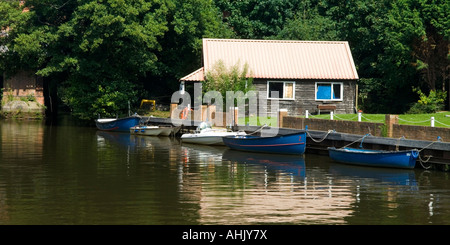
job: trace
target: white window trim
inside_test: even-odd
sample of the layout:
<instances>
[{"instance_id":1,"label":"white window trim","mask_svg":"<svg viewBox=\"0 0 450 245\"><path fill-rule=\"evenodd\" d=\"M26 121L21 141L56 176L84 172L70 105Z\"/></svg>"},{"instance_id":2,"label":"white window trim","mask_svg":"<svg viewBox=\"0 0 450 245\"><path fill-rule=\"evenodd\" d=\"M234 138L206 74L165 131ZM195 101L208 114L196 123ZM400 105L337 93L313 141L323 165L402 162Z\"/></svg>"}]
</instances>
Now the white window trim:
<instances>
[{"instance_id":1,"label":"white window trim","mask_svg":"<svg viewBox=\"0 0 450 245\"><path fill-rule=\"evenodd\" d=\"M315 82L315 100L318 101L343 101L343 94L344 86L343 82ZM340 99L333 99L331 95L331 99L319 99L317 98L318 84L330 84L332 89L334 84L340 84L341 88L340 93Z\"/></svg>"},{"instance_id":2,"label":"white window trim","mask_svg":"<svg viewBox=\"0 0 450 245\"><path fill-rule=\"evenodd\" d=\"M294 81L267 81L267 84L266 89L267 93L266 98L270 100L295 100L295 94L296 82ZM291 98L284 98L284 94L282 95L283 97L281 98L270 98L269 95L269 84L270 82L283 83L283 90L285 87L286 83L292 83L293 85L293 97Z\"/></svg>"}]
</instances>

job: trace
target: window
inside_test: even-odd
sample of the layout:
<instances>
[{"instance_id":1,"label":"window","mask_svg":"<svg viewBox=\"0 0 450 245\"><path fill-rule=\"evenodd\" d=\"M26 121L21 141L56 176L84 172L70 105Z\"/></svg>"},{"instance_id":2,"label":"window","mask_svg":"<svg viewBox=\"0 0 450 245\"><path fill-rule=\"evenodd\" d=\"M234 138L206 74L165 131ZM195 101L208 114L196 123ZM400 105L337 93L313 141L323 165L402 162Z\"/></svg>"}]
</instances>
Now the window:
<instances>
[{"instance_id":1,"label":"window","mask_svg":"<svg viewBox=\"0 0 450 245\"><path fill-rule=\"evenodd\" d=\"M291 99L291 100L295 99L295 82L288 82L268 81L267 84L267 98L274 99ZM274 95L272 95L272 92L278 92L278 96Z\"/></svg>"},{"instance_id":2,"label":"window","mask_svg":"<svg viewBox=\"0 0 450 245\"><path fill-rule=\"evenodd\" d=\"M343 84L341 83L321 83L317 82L315 87L316 95L316 100L324 100L337 101L341 101L343 96Z\"/></svg>"}]
</instances>

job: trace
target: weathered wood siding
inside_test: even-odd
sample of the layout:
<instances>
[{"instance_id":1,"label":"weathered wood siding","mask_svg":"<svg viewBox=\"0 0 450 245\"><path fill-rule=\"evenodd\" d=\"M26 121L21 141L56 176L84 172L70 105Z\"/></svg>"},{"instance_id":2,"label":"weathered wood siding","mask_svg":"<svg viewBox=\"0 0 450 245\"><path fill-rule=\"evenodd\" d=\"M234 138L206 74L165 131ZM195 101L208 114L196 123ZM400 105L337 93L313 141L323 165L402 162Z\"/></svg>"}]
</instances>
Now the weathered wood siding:
<instances>
[{"instance_id":1,"label":"weathered wood siding","mask_svg":"<svg viewBox=\"0 0 450 245\"><path fill-rule=\"evenodd\" d=\"M305 115L305 110L308 110L310 114L319 112L317 106L321 104L329 104L336 105L336 114L345 114L354 113L356 92L356 81L352 80L339 81L323 80L278 80L281 81L295 81L295 100L287 100L279 99L279 109L287 109L289 116ZM315 101L315 82L343 82L343 101ZM256 79L252 82L256 91L266 94L267 92L267 80ZM270 104L272 100L268 98L267 103L268 106L261 108L265 110L270 110ZM274 81L272 78L270 81Z\"/></svg>"}]
</instances>

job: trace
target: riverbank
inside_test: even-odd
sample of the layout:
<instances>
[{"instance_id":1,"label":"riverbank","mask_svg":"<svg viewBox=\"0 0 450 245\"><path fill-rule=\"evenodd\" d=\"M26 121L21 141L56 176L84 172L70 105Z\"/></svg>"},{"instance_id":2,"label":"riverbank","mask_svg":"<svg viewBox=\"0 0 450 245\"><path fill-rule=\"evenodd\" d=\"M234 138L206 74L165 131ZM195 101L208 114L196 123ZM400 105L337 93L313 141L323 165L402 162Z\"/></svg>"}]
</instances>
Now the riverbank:
<instances>
[{"instance_id":1,"label":"riverbank","mask_svg":"<svg viewBox=\"0 0 450 245\"><path fill-rule=\"evenodd\" d=\"M361 141L362 137L368 134L371 136L364 138L364 145L365 149L390 150L419 149L421 153L417 162L416 167L427 169L431 169L445 171L450 171L450 143L444 141L444 139L450 139L450 128L427 127L421 126L399 125L396 115L386 115L384 123L361 122L355 121L333 120L293 117L286 116L280 113L278 130L280 134L285 134L308 128L307 152L327 155L327 147L340 147ZM143 119L154 124L171 124L174 122L169 118L147 118ZM249 132L253 132L261 128L261 126L253 126L237 125L234 129ZM183 127L187 130L195 129L199 122L189 121ZM182 124L182 121L177 121L178 124Z\"/></svg>"}]
</instances>

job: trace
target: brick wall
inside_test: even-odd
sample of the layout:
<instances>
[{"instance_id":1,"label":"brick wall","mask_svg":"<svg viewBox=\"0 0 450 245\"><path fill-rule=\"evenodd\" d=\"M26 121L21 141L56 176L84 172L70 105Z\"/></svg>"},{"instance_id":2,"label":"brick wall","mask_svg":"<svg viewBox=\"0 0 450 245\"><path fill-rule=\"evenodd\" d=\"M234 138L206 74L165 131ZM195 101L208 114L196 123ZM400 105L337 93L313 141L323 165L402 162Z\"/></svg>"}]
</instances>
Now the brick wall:
<instances>
[{"instance_id":1,"label":"brick wall","mask_svg":"<svg viewBox=\"0 0 450 245\"><path fill-rule=\"evenodd\" d=\"M341 133L347 133L351 134L364 135L370 132L374 136L387 136L389 129L388 123L378 123L362 122L339 120L316 119L310 118L302 118L287 116L282 118L282 127L287 128L304 129L307 124L309 130L316 130L323 131L334 130ZM450 128L423 126L402 125L393 123L395 124L391 124L392 130L390 137L395 138L405 137L406 139L419 140L436 141L439 135L445 143L450 141Z\"/></svg>"},{"instance_id":2,"label":"brick wall","mask_svg":"<svg viewBox=\"0 0 450 245\"><path fill-rule=\"evenodd\" d=\"M288 116L283 118L282 123L282 128L287 128L304 129L307 125L309 130L316 130L323 131L334 130L338 132L345 133L363 135L370 133L375 136L382 136L382 133L384 125L383 123L357 122L353 121L337 120L315 119L311 118L306 118L292 117Z\"/></svg>"},{"instance_id":3,"label":"brick wall","mask_svg":"<svg viewBox=\"0 0 450 245\"><path fill-rule=\"evenodd\" d=\"M425 126L421 126L405 125L393 124L393 138L399 138L403 136L407 139L425 140L432 141L436 141L438 136L442 138L444 142L450 142L450 128L435 127Z\"/></svg>"}]
</instances>

